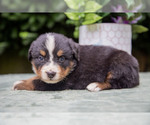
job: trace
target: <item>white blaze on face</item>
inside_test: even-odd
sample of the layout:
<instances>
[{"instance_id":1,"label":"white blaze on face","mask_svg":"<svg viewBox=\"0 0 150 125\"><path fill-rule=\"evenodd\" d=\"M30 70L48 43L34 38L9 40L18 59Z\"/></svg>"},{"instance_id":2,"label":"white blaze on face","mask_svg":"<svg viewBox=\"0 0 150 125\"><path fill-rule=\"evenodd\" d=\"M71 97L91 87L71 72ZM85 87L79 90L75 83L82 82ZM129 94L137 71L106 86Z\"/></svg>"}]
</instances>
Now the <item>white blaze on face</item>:
<instances>
[{"instance_id":1,"label":"white blaze on face","mask_svg":"<svg viewBox=\"0 0 150 125\"><path fill-rule=\"evenodd\" d=\"M50 57L50 61L53 65L54 61L53 63L53 57L54 59L53 53L55 46L55 41L54 36L47 34L46 43L46 47L48 50Z\"/></svg>"},{"instance_id":2,"label":"white blaze on face","mask_svg":"<svg viewBox=\"0 0 150 125\"><path fill-rule=\"evenodd\" d=\"M49 62L43 66L41 70L41 74L42 80L46 82L47 83L57 83L59 78L59 73L60 71L57 65L58 64L55 64L53 60L54 56L53 53L55 46L55 40L54 36L50 35L52 34L47 34L46 43L47 44L45 44L47 49L49 53L50 58L49 56ZM50 77L49 79L46 72L47 72L50 71L56 72L56 74L52 80L50 80Z\"/></svg>"}]
</instances>

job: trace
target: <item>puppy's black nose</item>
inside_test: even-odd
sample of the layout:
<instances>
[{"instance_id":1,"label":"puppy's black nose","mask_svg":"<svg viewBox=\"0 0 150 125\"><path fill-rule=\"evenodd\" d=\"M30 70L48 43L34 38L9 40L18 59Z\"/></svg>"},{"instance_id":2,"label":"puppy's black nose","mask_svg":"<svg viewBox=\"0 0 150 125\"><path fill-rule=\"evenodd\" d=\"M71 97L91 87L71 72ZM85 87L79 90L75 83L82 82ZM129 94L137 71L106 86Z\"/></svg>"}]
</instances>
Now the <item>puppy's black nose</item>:
<instances>
[{"instance_id":1,"label":"puppy's black nose","mask_svg":"<svg viewBox=\"0 0 150 125\"><path fill-rule=\"evenodd\" d=\"M53 78L56 74L56 72L51 71L47 71L49 72L46 72L49 78Z\"/></svg>"}]
</instances>

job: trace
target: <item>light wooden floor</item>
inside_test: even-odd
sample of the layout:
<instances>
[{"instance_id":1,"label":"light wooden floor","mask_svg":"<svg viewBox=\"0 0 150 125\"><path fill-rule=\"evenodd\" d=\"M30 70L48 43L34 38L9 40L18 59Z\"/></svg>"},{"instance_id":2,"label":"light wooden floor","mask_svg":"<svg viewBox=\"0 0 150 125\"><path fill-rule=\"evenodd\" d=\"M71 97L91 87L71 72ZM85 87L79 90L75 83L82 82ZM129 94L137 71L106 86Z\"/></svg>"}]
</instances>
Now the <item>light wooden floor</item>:
<instances>
[{"instance_id":1,"label":"light wooden floor","mask_svg":"<svg viewBox=\"0 0 150 125\"><path fill-rule=\"evenodd\" d=\"M33 74L28 74L0 75L0 125L42 125L40 124L47 125L76 125L80 124L84 125L100 125L100 123L114 125L130 125L134 124L139 125L150 125L150 73L140 73L140 86L131 89L111 90L107 90L99 92L90 92L86 90L76 90L54 91L45 92L35 91L12 91L11 88L14 81L19 80L25 79L29 78L33 76Z\"/></svg>"}]
</instances>

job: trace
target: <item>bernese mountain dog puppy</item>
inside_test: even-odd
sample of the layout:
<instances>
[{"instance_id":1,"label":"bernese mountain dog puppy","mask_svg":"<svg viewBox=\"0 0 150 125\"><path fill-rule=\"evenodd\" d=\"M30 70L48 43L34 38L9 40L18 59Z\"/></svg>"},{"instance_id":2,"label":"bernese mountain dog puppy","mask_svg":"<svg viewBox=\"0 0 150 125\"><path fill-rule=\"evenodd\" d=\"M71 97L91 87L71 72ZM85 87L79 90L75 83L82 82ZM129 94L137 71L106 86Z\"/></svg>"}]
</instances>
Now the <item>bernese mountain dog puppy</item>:
<instances>
[{"instance_id":1,"label":"bernese mountain dog puppy","mask_svg":"<svg viewBox=\"0 0 150 125\"><path fill-rule=\"evenodd\" d=\"M81 45L77 44L71 39L63 35L55 33L47 33L38 37L31 45L28 54L29 61L31 61L33 68L34 73L35 72L36 76L30 79L15 82L13 88L15 90L28 90L51 91L64 90L68 89L81 90L86 89L90 91L99 91L108 89L112 89L131 88L139 85L139 68L137 60L126 52L111 47L105 46Z\"/></svg>"}]
</instances>

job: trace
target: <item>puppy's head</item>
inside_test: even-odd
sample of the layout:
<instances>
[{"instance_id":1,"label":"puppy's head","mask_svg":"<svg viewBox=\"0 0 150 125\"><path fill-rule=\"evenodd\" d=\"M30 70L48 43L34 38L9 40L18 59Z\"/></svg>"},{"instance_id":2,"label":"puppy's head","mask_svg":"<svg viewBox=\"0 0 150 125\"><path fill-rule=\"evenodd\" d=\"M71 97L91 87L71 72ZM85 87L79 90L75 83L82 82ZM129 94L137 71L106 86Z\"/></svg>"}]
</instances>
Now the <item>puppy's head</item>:
<instances>
[{"instance_id":1,"label":"puppy's head","mask_svg":"<svg viewBox=\"0 0 150 125\"><path fill-rule=\"evenodd\" d=\"M52 33L48 33L40 36L31 44L28 55L29 61L31 61L33 67L33 71L39 76L41 80L47 83L53 84L57 83L61 81L72 71L73 71L79 60L79 46L77 43L73 42L73 40L66 37L60 34Z\"/></svg>"}]
</instances>

